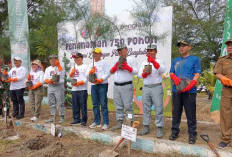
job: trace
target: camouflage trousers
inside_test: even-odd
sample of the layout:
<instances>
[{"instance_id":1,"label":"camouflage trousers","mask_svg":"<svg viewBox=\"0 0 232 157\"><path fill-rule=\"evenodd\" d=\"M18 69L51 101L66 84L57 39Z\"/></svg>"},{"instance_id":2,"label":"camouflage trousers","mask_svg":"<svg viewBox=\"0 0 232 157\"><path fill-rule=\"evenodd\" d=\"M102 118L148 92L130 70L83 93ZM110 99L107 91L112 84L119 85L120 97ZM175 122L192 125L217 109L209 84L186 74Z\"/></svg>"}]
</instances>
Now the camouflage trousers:
<instances>
[{"instance_id":1,"label":"camouflage trousers","mask_svg":"<svg viewBox=\"0 0 232 157\"><path fill-rule=\"evenodd\" d=\"M0 99L1 97L0 102L0 109L2 109L4 107L10 108L10 101L9 96L10 98L9 94L9 90L4 89L0 89Z\"/></svg>"}]
</instances>

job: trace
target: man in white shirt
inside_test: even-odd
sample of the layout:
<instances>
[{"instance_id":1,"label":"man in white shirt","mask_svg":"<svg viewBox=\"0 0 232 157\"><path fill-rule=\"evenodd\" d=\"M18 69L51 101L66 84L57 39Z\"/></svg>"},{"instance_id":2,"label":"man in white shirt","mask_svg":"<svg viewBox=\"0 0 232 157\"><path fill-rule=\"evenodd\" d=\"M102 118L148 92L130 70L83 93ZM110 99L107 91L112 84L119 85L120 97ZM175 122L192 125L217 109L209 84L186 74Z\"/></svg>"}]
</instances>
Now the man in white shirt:
<instances>
[{"instance_id":1,"label":"man in white shirt","mask_svg":"<svg viewBox=\"0 0 232 157\"><path fill-rule=\"evenodd\" d=\"M73 118L73 122L70 124L73 125L79 125L86 126L87 120L87 99L88 95L87 90L87 75L86 77L87 65L85 64L83 64L83 56L81 53L75 52L77 53L72 54L72 59L73 57L75 62L69 75L69 77L76 80L76 82L74 83L72 83L72 100ZM81 116L80 114L81 112Z\"/></svg>"},{"instance_id":2,"label":"man in white shirt","mask_svg":"<svg viewBox=\"0 0 232 157\"><path fill-rule=\"evenodd\" d=\"M143 78L143 83L144 85L142 97L143 109L143 120L144 130L140 132L141 136L149 133L150 132L149 128L151 116L151 108L153 104L155 107L155 124L157 128L157 138L161 138L163 135L162 128L164 124L163 107L163 96L162 79L162 75L165 71L165 65L163 61L159 59L156 58L157 52L157 46L155 45L148 45L147 48L147 61L142 62L138 75L139 78ZM151 65L152 67L152 72L150 73L145 71L144 69L145 65Z\"/></svg>"},{"instance_id":3,"label":"man in white shirt","mask_svg":"<svg viewBox=\"0 0 232 157\"><path fill-rule=\"evenodd\" d=\"M60 124L62 124L64 121L65 112L64 103L64 79L65 71L61 65L60 64L57 55L54 54L49 56L49 64L50 62L51 66L47 67L45 71L44 80L45 83L48 84L48 100L50 105L51 117L49 120L45 121L45 123L50 123L54 121L54 117L57 111L56 108L57 105L59 108L59 112L60 118L58 122ZM58 82L54 82L54 77L56 76L60 77L59 78Z\"/></svg>"},{"instance_id":4,"label":"man in white shirt","mask_svg":"<svg viewBox=\"0 0 232 157\"><path fill-rule=\"evenodd\" d=\"M112 65L113 65L110 71L114 76L114 89L113 94L114 102L116 109L116 113L117 125L111 129L114 131L120 129L121 129L123 122L123 110L125 106L125 110L126 114L128 117L128 113L132 115L132 120L133 122L133 109L132 105L133 95L133 85L132 83L133 79L133 75L136 75L138 72L137 64L135 60L133 58L129 57L128 56L128 50L126 45L122 44L117 47L118 55L121 57L126 58L127 61L119 65L118 60L118 58L114 61Z\"/></svg>"},{"instance_id":5,"label":"man in white shirt","mask_svg":"<svg viewBox=\"0 0 232 157\"><path fill-rule=\"evenodd\" d=\"M107 97L108 87L108 78L110 75L109 70L109 66L105 61L101 59L102 54L102 50L99 48L95 48L93 52L93 57L95 62L89 65L87 72L88 72L88 75L94 74L95 73L97 78L95 80L97 81L93 82L90 83L92 83L91 88L91 95L93 107L94 117L94 122L88 127L92 128L101 127L101 118L99 105L101 105L101 111L103 119L103 125L102 129L107 131L109 123L108 112L108 101Z\"/></svg>"},{"instance_id":6,"label":"man in white shirt","mask_svg":"<svg viewBox=\"0 0 232 157\"><path fill-rule=\"evenodd\" d=\"M18 119L20 119L24 117L25 107L25 102L23 98L24 91L26 86L25 87L26 77L27 71L25 67L21 66L22 62L22 59L19 57L14 57L14 63L15 67L12 68L8 74L9 77L6 82L10 82L10 96L13 103L13 117L15 117Z\"/></svg>"}]
</instances>

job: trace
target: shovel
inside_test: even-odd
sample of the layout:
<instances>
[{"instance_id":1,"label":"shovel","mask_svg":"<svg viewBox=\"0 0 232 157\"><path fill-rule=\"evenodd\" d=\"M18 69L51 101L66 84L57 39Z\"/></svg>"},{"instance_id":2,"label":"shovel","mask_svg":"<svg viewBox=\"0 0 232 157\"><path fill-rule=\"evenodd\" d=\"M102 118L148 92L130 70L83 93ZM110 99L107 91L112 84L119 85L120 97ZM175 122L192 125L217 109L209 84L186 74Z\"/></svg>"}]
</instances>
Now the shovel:
<instances>
[{"instance_id":1,"label":"shovel","mask_svg":"<svg viewBox=\"0 0 232 157\"><path fill-rule=\"evenodd\" d=\"M204 140L205 141L206 141L212 151L215 153L216 157L221 157L217 151L214 147L212 143L210 142L209 137L207 134L203 134L199 136Z\"/></svg>"},{"instance_id":2,"label":"shovel","mask_svg":"<svg viewBox=\"0 0 232 157\"><path fill-rule=\"evenodd\" d=\"M15 125L14 119L12 115L11 113L11 119L13 127L14 132L18 135L12 136L7 138L7 140L11 140L10 141L19 139L19 134Z\"/></svg>"},{"instance_id":3,"label":"shovel","mask_svg":"<svg viewBox=\"0 0 232 157\"><path fill-rule=\"evenodd\" d=\"M124 140L123 136L118 142L116 146L111 150L107 149L99 154L99 157L115 157L119 155L116 151L115 153L115 150ZM139 126L140 122L136 121L134 121L133 124L132 128L133 127L134 128L138 126Z\"/></svg>"}]
</instances>

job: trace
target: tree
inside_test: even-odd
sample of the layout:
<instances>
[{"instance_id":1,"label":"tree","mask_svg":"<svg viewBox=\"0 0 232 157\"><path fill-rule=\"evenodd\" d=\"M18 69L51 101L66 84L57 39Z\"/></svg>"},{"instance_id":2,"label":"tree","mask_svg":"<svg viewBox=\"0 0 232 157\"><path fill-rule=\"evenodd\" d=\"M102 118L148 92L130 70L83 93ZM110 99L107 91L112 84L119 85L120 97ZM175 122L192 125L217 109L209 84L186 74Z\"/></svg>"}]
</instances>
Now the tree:
<instances>
[{"instance_id":1,"label":"tree","mask_svg":"<svg viewBox=\"0 0 232 157\"><path fill-rule=\"evenodd\" d=\"M161 5L161 0L134 0L132 1L136 4L131 12L132 17L135 19L134 23L141 23L141 21L144 25L144 27L142 27L138 28L139 33L143 36L148 36L150 39L150 45L154 39L164 39L168 32L162 33L156 31L157 23L159 20L158 12Z\"/></svg>"},{"instance_id":2,"label":"tree","mask_svg":"<svg viewBox=\"0 0 232 157\"><path fill-rule=\"evenodd\" d=\"M173 53L172 57L174 58L180 55L177 48L176 49L176 44L178 40L188 38L192 43L192 48L193 46L192 52L196 55L202 59L202 69L204 70L210 68L210 62L216 62L216 61L220 55L221 49L222 38L224 27L223 22L224 24L224 17L225 7L226 1L224 0L176 0L171 1L165 0L164 1L166 5L170 5L174 7L173 30L173 47L172 51Z\"/></svg>"}]
</instances>

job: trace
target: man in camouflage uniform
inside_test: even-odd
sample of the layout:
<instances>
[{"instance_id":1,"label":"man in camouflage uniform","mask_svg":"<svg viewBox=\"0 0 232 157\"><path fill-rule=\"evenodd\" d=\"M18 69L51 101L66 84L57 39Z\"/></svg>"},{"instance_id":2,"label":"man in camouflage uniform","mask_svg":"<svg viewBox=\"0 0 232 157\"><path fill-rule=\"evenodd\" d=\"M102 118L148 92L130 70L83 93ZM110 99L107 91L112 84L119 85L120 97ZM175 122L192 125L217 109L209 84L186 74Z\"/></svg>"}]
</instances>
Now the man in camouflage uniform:
<instances>
[{"instance_id":1,"label":"man in camouflage uniform","mask_svg":"<svg viewBox=\"0 0 232 157\"><path fill-rule=\"evenodd\" d=\"M0 56L0 77L1 75L0 80L0 99L1 97L0 102L0 115L4 116L3 112L3 108L6 107L7 107L7 115L9 116L10 101L9 98L9 83L5 82L4 82L2 77L4 73L8 73L10 71L10 67L5 64L4 65L4 60L2 56Z\"/></svg>"},{"instance_id":2,"label":"man in camouflage uniform","mask_svg":"<svg viewBox=\"0 0 232 157\"><path fill-rule=\"evenodd\" d=\"M218 145L218 146L220 149L225 148L229 146L231 142L232 128L232 39L229 40L224 43L227 45L227 49L228 55L220 57L217 62L215 66L213 71L216 76L217 79L220 80L223 86L221 94L220 114L220 118L221 136L221 141Z\"/></svg>"}]
</instances>

